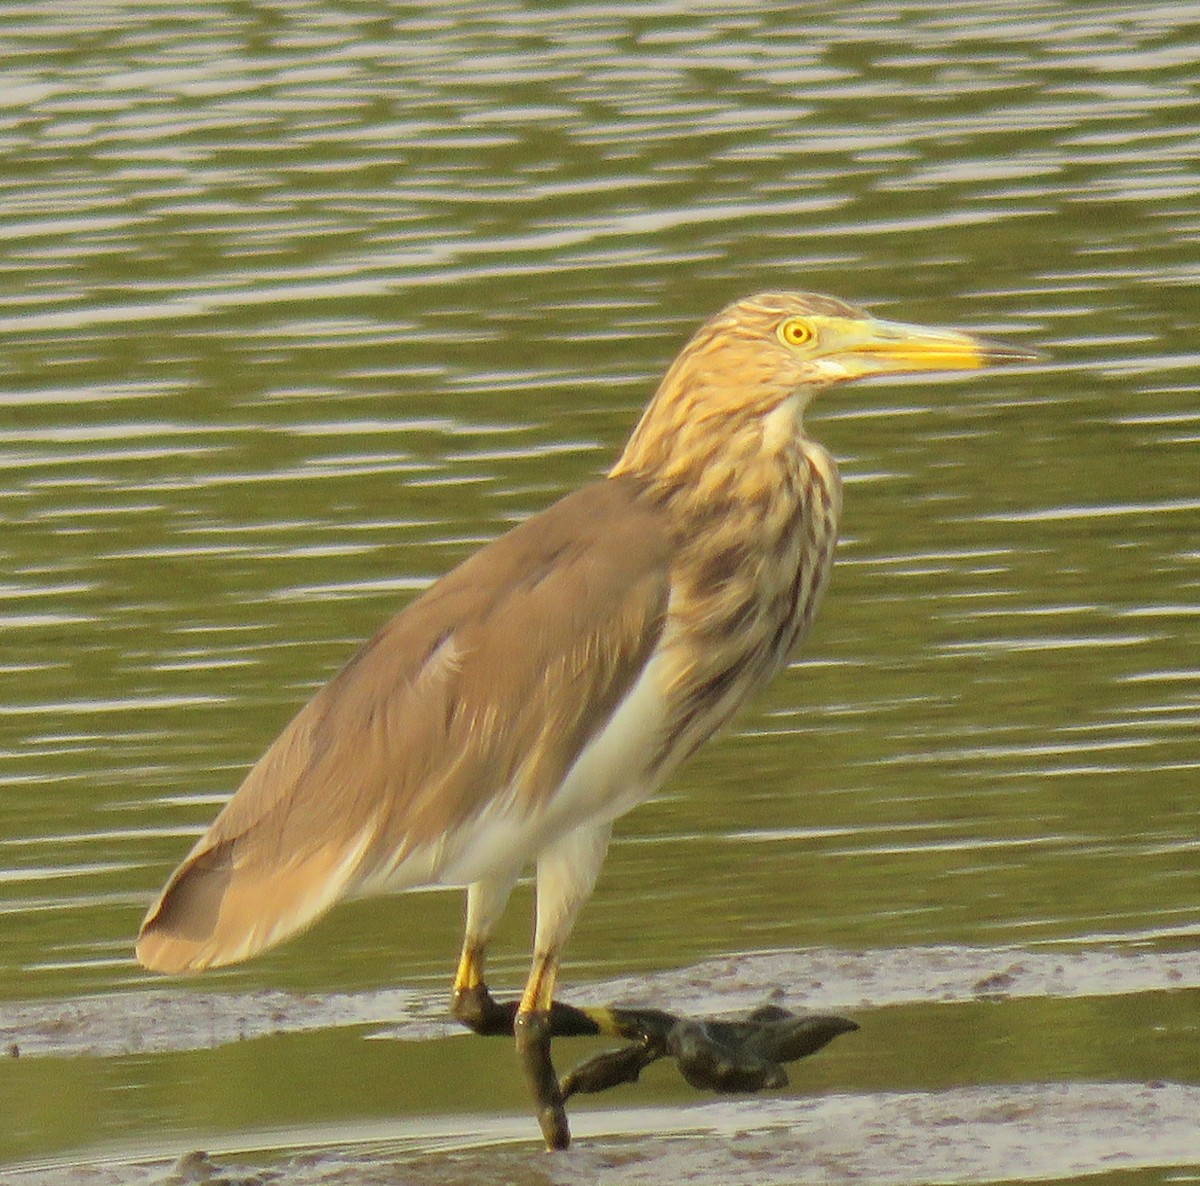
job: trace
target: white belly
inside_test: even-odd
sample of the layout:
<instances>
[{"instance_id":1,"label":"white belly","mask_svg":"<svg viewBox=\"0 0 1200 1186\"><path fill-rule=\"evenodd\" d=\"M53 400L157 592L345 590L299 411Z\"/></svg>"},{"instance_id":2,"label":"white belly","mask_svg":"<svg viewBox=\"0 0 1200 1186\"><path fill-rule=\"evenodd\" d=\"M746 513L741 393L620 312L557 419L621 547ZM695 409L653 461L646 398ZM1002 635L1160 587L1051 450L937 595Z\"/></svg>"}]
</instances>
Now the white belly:
<instances>
[{"instance_id":1,"label":"white belly","mask_svg":"<svg viewBox=\"0 0 1200 1186\"><path fill-rule=\"evenodd\" d=\"M497 795L483 811L434 844L411 852L395 867L372 877L358 887L357 894L396 892L424 885L465 886L477 881L515 875L534 861L542 850L580 824L612 821L652 795L664 775L651 769L660 743L665 712L661 673L663 661L660 651L649 663L609 719L580 752L554 796L531 812L511 788Z\"/></svg>"}]
</instances>

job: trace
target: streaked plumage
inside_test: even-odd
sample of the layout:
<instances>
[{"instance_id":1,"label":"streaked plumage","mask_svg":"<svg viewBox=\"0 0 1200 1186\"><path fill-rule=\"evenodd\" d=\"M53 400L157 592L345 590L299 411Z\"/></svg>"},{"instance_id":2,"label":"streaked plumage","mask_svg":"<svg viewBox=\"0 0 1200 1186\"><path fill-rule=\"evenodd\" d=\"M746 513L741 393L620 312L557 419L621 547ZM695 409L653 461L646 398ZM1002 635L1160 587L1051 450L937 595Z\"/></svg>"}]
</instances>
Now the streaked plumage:
<instances>
[{"instance_id":1,"label":"streaked plumage","mask_svg":"<svg viewBox=\"0 0 1200 1186\"><path fill-rule=\"evenodd\" d=\"M188 972L241 960L303 928L345 895L437 884L470 885L466 941L455 989L482 988L484 947L516 879L531 861L538 867L536 958L520 1013L546 1013L563 944L602 863L612 820L650 795L668 774L785 664L813 621L829 576L841 505L841 484L832 457L803 433L802 413L815 391L833 382L870 373L971 366L1018 357L960 335L881 323L831 298L788 293L762 295L731 306L704 326L677 358L610 475L532 517L446 575L384 627L299 713L266 753L169 881L142 926L138 958L155 971ZM565 1145L565 1118L547 1141Z\"/></svg>"}]
</instances>

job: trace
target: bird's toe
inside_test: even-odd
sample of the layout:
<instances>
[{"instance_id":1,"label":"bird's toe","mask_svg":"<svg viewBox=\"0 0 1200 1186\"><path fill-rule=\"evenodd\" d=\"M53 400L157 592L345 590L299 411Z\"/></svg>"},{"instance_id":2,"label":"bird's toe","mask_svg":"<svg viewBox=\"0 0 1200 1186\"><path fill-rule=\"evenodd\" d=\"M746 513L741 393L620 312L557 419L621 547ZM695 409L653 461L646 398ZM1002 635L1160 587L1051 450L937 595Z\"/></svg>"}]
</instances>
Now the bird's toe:
<instances>
[{"instance_id":1,"label":"bird's toe","mask_svg":"<svg viewBox=\"0 0 1200 1186\"><path fill-rule=\"evenodd\" d=\"M710 1019L681 1020L672 1028L667 1041L668 1051L675 1057L684 1079L695 1087L722 1092L750 1092L787 1086L788 1078L784 1064L817 1052L839 1035L859 1028L854 1022L835 1016L800 1017L775 1004L767 1004L753 1011L744 1021Z\"/></svg>"},{"instance_id":2,"label":"bird's toe","mask_svg":"<svg viewBox=\"0 0 1200 1186\"><path fill-rule=\"evenodd\" d=\"M841 1034L858 1030L858 1024L847 1019L830 1015L799 1017L781 1011L785 1016L776 1016L768 1020L762 1019L746 1040L746 1048L769 1060L785 1063L816 1053Z\"/></svg>"},{"instance_id":3,"label":"bird's toe","mask_svg":"<svg viewBox=\"0 0 1200 1186\"><path fill-rule=\"evenodd\" d=\"M468 988L456 988L451 1003L450 1011L453 1018L477 1034L486 1036L513 1035L517 1001L498 1002L492 997L485 984L481 982Z\"/></svg>"},{"instance_id":4,"label":"bird's toe","mask_svg":"<svg viewBox=\"0 0 1200 1186\"><path fill-rule=\"evenodd\" d=\"M654 1048L644 1042L635 1042L627 1046L603 1052L590 1058L579 1064L561 1079L560 1088L564 1100L575 1094L597 1093L623 1084L636 1082L642 1070L665 1052Z\"/></svg>"},{"instance_id":5,"label":"bird's toe","mask_svg":"<svg viewBox=\"0 0 1200 1186\"><path fill-rule=\"evenodd\" d=\"M751 1092L785 1086L788 1081L786 1071L779 1063L754 1050L745 1042L731 1041L709 1022L701 1020L679 1022L668 1040L668 1050L675 1058L683 1078L693 1087L720 1092Z\"/></svg>"}]
</instances>

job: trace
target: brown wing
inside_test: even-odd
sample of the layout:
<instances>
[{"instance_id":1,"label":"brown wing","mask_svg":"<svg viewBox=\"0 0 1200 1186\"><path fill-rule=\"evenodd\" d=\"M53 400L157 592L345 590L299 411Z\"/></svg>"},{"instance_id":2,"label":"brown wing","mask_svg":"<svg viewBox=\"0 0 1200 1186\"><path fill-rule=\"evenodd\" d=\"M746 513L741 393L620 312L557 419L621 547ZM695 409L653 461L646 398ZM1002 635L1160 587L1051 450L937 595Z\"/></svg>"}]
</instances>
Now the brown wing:
<instances>
[{"instance_id":1,"label":"brown wing","mask_svg":"<svg viewBox=\"0 0 1200 1186\"><path fill-rule=\"evenodd\" d=\"M298 714L271 746L171 878L143 924L136 954L152 970L180 972L239 961L308 925L345 893L462 826L505 790L518 796L518 808L535 807L551 798L579 752L621 701L650 655L661 633L666 611L670 546L659 514L640 495L636 481L624 477L590 485L523 523L445 576L383 628Z\"/></svg>"}]
</instances>

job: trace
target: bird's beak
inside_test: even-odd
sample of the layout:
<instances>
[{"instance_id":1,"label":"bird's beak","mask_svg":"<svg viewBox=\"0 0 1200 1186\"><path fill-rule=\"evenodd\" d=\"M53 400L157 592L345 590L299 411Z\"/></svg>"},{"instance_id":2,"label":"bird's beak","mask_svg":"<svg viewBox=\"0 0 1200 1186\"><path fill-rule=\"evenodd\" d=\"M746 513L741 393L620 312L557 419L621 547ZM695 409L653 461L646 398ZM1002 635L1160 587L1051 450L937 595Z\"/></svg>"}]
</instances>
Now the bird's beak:
<instances>
[{"instance_id":1,"label":"bird's beak","mask_svg":"<svg viewBox=\"0 0 1200 1186\"><path fill-rule=\"evenodd\" d=\"M967 370L1035 360L1038 356L1032 351L961 332L871 318L859 320L844 319L829 338L830 351L823 357L842 370L842 378L855 378L881 374L896 374L945 370Z\"/></svg>"}]
</instances>

